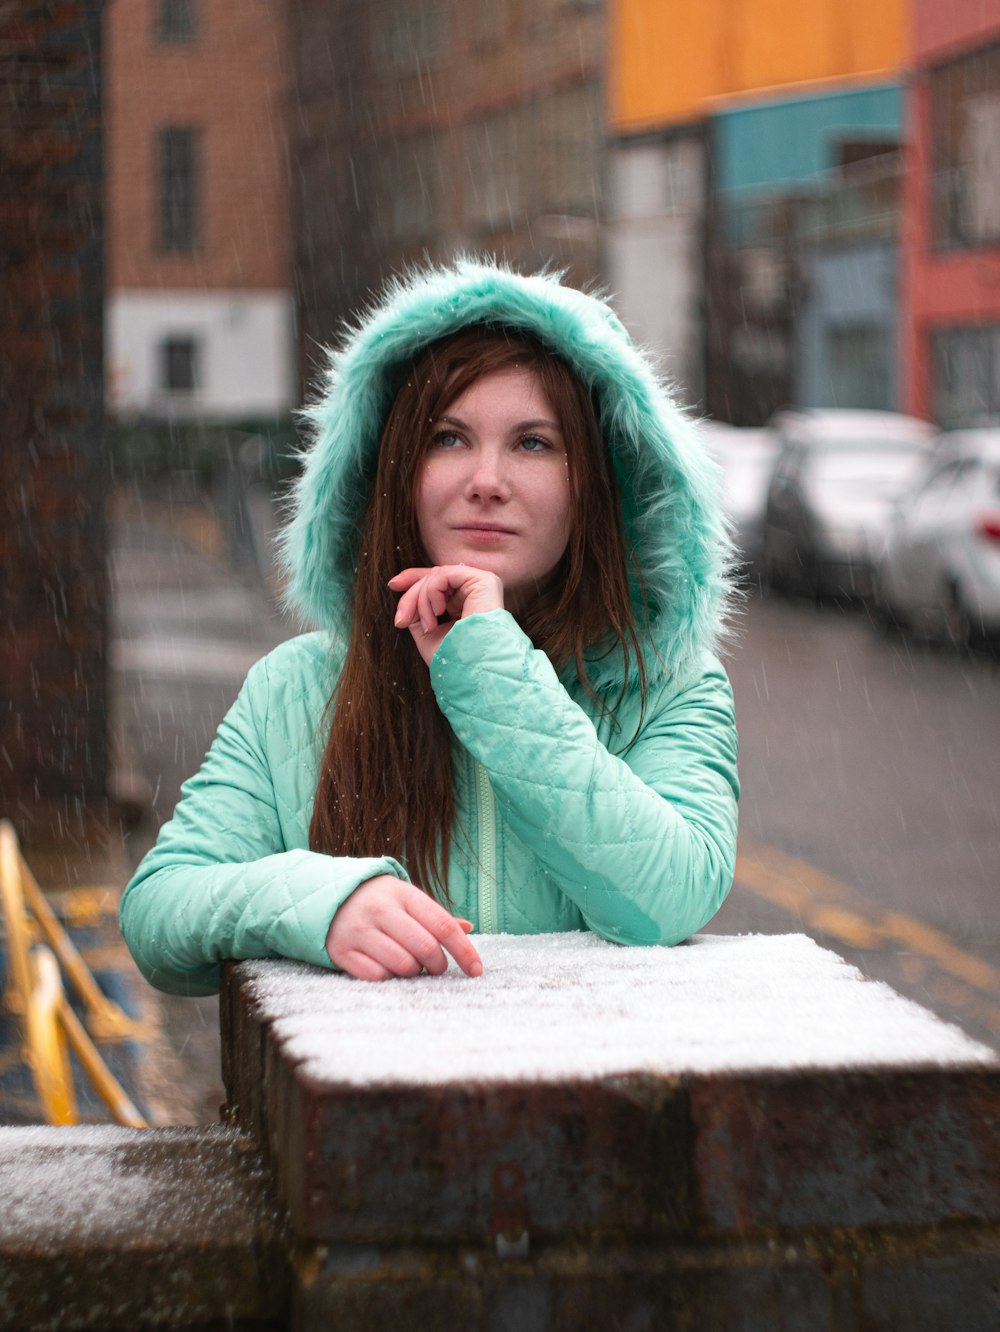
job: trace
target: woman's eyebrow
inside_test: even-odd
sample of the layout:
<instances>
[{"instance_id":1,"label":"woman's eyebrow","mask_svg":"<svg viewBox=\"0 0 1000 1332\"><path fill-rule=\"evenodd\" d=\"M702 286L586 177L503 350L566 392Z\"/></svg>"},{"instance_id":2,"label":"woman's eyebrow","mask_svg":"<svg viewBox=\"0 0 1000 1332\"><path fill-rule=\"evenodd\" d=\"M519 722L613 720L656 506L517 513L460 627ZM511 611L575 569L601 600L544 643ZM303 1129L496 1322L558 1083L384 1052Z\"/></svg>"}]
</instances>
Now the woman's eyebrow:
<instances>
[{"instance_id":1,"label":"woman's eyebrow","mask_svg":"<svg viewBox=\"0 0 1000 1332\"><path fill-rule=\"evenodd\" d=\"M535 428L547 428L561 434L561 427L558 422L547 418L532 418L515 424L511 427L514 432ZM443 413L435 422L445 423L458 426L464 429L470 429L469 424L459 417Z\"/></svg>"}]
</instances>

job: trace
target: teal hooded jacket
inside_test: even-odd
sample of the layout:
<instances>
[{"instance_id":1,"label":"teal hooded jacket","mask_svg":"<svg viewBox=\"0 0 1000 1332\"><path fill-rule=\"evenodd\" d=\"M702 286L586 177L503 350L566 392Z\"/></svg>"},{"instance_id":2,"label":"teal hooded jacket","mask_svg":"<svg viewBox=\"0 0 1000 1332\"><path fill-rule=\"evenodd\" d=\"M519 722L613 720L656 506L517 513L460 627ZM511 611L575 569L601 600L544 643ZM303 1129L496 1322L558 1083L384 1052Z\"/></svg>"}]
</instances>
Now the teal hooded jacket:
<instances>
[{"instance_id":1,"label":"teal hooded jacket","mask_svg":"<svg viewBox=\"0 0 1000 1332\"><path fill-rule=\"evenodd\" d=\"M534 933L585 929L626 945L675 944L705 925L732 886L737 826L737 745L730 685L716 654L729 600L730 545L720 507L718 477L693 424L676 405L608 305L547 275L524 277L494 264L469 261L399 280L330 358L325 391L308 413L312 434L282 540L289 603L319 627L282 645L253 667L198 773L185 784L175 813L125 889L120 912L121 930L144 976L161 989L190 995L213 992L225 958L287 957L331 967L324 944L334 913L355 888L378 873L409 877L402 856L334 857L309 850L309 827L326 733L322 718L340 669L349 621L358 533L382 428L403 367L422 347L468 324L489 323L528 332L561 355L593 393L622 491L624 523L643 573L650 635L644 654L648 694L643 710L636 675L613 653L587 662L592 685L616 715L597 708L570 666L558 671L505 610L471 615L454 624L431 661L432 689L456 737L454 776L457 822L449 863L449 907L483 932Z\"/></svg>"}]
</instances>

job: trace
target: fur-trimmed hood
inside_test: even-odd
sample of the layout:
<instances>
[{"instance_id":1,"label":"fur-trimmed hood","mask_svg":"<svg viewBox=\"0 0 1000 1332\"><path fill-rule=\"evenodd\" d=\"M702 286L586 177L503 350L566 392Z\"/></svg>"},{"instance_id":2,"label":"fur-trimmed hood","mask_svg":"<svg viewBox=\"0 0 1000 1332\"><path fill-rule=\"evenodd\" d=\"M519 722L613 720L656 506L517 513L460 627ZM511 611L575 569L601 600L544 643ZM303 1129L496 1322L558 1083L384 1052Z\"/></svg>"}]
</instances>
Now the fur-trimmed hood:
<instances>
[{"instance_id":1,"label":"fur-trimmed hood","mask_svg":"<svg viewBox=\"0 0 1000 1332\"><path fill-rule=\"evenodd\" d=\"M404 364L429 343L472 323L490 323L528 332L563 357L598 400L601 426L621 485L625 524L644 574L652 632L662 666L648 660L650 674L684 672L706 651L716 650L728 602L731 549L720 504L718 469L706 452L695 424L681 411L606 302L562 284L556 274L522 276L494 263L464 260L450 267L426 270L392 282L385 297L349 335L342 347L329 353L323 395L303 413L312 432L281 543L289 606L321 627L343 633L351 612L358 534L380 435ZM594 678L607 676L612 660L606 657Z\"/></svg>"}]
</instances>

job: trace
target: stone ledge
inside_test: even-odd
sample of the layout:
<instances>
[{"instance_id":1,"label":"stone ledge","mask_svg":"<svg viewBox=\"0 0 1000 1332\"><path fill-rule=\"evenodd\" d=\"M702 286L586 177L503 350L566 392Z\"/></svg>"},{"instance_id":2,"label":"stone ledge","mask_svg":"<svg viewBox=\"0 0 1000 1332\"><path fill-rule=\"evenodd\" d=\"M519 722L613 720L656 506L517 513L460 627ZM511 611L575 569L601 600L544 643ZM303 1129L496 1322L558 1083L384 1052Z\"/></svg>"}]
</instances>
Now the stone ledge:
<instances>
[{"instance_id":1,"label":"stone ledge","mask_svg":"<svg viewBox=\"0 0 1000 1332\"><path fill-rule=\"evenodd\" d=\"M281 1222L255 1145L231 1130L138 1130L98 1127L0 1129L0 1327L12 1331L211 1327L264 1327L285 1308L287 1251Z\"/></svg>"},{"instance_id":2,"label":"stone ledge","mask_svg":"<svg viewBox=\"0 0 1000 1332\"><path fill-rule=\"evenodd\" d=\"M618 1237L745 1236L779 1227L908 1227L964 1220L1000 1222L1000 1062L993 1053L805 939L705 939L688 948L625 950L588 936L494 937L479 940L487 976L474 983L455 975L371 986L295 963L246 963L227 973L223 1018L231 1113L262 1142L296 1235L311 1242L389 1245L546 1243Z\"/></svg>"},{"instance_id":3,"label":"stone ledge","mask_svg":"<svg viewBox=\"0 0 1000 1332\"><path fill-rule=\"evenodd\" d=\"M850 1232L777 1235L733 1243L683 1242L545 1246L527 1260L504 1261L483 1250L322 1247L300 1262L291 1315L292 1328L364 1328L366 1332L393 1332L406 1325L435 1332L578 1332L585 1328L668 1329L679 1332L873 1332L996 1332L996 1284L1000 1271L1000 1229L971 1227L955 1231L945 1254L936 1230L854 1236Z\"/></svg>"}]
</instances>

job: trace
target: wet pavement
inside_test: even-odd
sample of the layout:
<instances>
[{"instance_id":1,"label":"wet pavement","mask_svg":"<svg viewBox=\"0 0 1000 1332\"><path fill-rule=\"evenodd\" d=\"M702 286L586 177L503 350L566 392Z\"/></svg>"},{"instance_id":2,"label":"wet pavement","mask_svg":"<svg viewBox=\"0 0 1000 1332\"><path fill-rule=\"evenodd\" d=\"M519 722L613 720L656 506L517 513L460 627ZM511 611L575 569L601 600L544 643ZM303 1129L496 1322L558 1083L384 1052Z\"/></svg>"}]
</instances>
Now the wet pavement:
<instances>
[{"instance_id":1,"label":"wet pavement","mask_svg":"<svg viewBox=\"0 0 1000 1332\"><path fill-rule=\"evenodd\" d=\"M275 513L268 494L261 489L249 492L239 518L247 530L227 533L219 517L219 503L203 492L176 483L167 491L119 491L113 508L111 576L114 605L111 656L117 688L116 710L122 745L137 783L148 783L149 814L125 837L125 853L130 872L155 840L159 827L171 816L182 782L198 768L251 664L299 628L277 611L278 586L269 557ZM170 1123L185 1124L217 1122L222 1099L216 998L186 999L159 994L140 981L156 1006L168 1051L181 1073Z\"/></svg>"},{"instance_id":2,"label":"wet pavement","mask_svg":"<svg viewBox=\"0 0 1000 1332\"><path fill-rule=\"evenodd\" d=\"M873 627L862 607L773 596L751 598L728 664L736 698L742 782L740 859L733 894L709 928L724 932L804 930L861 968L1000 1049L1000 732L1000 659L989 653L966 654Z\"/></svg>"}]
</instances>

